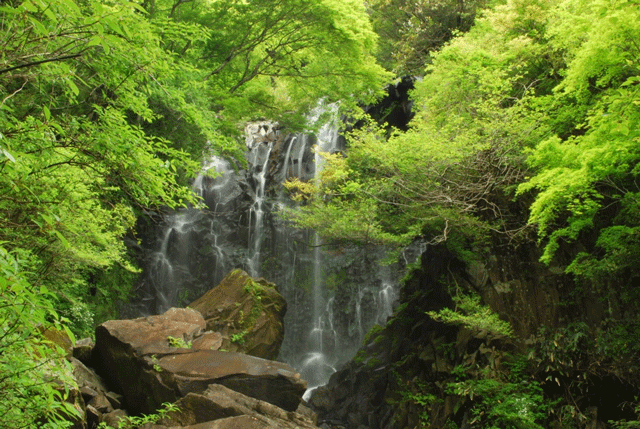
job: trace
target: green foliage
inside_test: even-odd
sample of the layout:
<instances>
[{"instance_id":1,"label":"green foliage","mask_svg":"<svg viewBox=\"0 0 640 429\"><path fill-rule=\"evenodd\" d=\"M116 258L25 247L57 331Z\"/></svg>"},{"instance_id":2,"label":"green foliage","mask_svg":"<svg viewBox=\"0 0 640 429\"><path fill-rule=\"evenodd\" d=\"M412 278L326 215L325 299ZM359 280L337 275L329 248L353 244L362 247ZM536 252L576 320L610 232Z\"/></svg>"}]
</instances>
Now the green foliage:
<instances>
[{"instance_id":1,"label":"green foliage","mask_svg":"<svg viewBox=\"0 0 640 429\"><path fill-rule=\"evenodd\" d=\"M503 320L487 306L480 303L480 297L476 295L458 295L452 298L456 305L456 309L444 308L438 311L431 311L426 313L433 319L446 323L462 325L470 329L481 330L485 330L491 333L510 337L514 335L511 325L507 322Z\"/></svg>"},{"instance_id":2,"label":"green foliage","mask_svg":"<svg viewBox=\"0 0 640 429\"><path fill-rule=\"evenodd\" d=\"M640 335L640 324L632 321L604 320L597 329L590 329L585 323L579 322L572 323L565 327L554 329L541 328L534 340L535 347L528 356L547 380L561 386L567 382L577 391L587 390L591 379L611 375L621 380L626 380L630 383L636 383L637 375L637 363L640 356L640 346L637 340Z\"/></svg>"},{"instance_id":3,"label":"green foliage","mask_svg":"<svg viewBox=\"0 0 640 429\"><path fill-rule=\"evenodd\" d=\"M609 421L608 423L615 429L636 429L640 428L640 419L635 420L631 420ZM633 406L636 417L640 417L640 405L636 402ZM637 402L637 397L636 400Z\"/></svg>"},{"instance_id":4,"label":"green foliage","mask_svg":"<svg viewBox=\"0 0 640 429\"><path fill-rule=\"evenodd\" d=\"M581 241L581 251L566 270L585 282L602 286L596 292L616 295L614 284L633 284L640 264L638 162L640 158L640 89L639 10L637 1L565 0L559 3L550 1L510 0L488 6L468 32L457 36L439 51L429 53L431 60L412 94L414 117L407 132L387 134L384 128L368 122L349 136L347 156L329 155L321 177L311 184L292 183L290 188L308 203L286 215L299 226L313 228L329 239L402 246L419 236L431 243L446 242L465 261L473 257L469 251L490 234L500 233L516 239L525 239L522 212L529 210L528 224L536 226L544 251L541 259L548 264L566 243ZM406 27L408 46L431 29L446 6L429 23L420 20L440 3L385 1L370 2L376 28L398 34L394 26ZM625 302L635 300L634 287L621 287ZM402 19L385 23L384 17L396 15Z\"/></svg>"},{"instance_id":5,"label":"green foliage","mask_svg":"<svg viewBox=\"0 0 640 429\"><path fill-rule=\"evenodd\" d=\"M584 399L602 395L601 380L611 377L623 384L636 385L637 381L639 349L637 340L638 336L638 326L621 321L607 320L597 329L591 329L585 323L577 322L556 329L542 328L532 340L533 347L530 352L528 358L534 369L537 378L554 387L549 390L562 389L564 397L553 402L564 405L554 407L554 418L565 427L581 427L589 418L589 402ZM634 422L617 421L610 423L615 427L634 427ZM630 404L620 403L618 412Z\"/></svg>"},{"instance_id":6,"label":"green foliage","mask_svg":"<svg viewBox=\"0 0 640 429\"><path fill-rule=\"evenodd\" d=\"M145 210L199 204L186 183L200 169L199 160L204 151L244 161L244 146L237 138L243 120L262 116L277 117L294 125L321 96L331 100L343 99L345 110L372 99L381 89L388 75L372 60L376 41L362 4L357 1L302 0L260 1L175 2L162 0L145 3L144 8L134 1L27 0L4 3L0 9L0 172L0 239L32 254L28 271L32 283L46 285L58 295L56 299L82 335L90 331L93 322L116 316L118 301L127 297L138 270L126 254L123 238L131 233L137 216Z\"/></svg>"},{"instance_id":7,"label":"green foliage","mask_svg":"<svg viewBox=\"0 0 640 429\"><path fill-rule=\"evenodd\" d=\"M431 393L427 393L427 384L416 377L410 380L404 380L396 370L393 374L398 389L395 393L398 399L388 398L387 402L391 404L395 404L407 410L407 412L417 415L418 422L417 428L429 428L429 413L432 405L436 403L441 403L442 399Z\"/></svg>"},{"instance_id":8,"label":"green foliage","mask_svg":"<svg viewBox=\"0 0 640 429\"><path fill-rule=\"evenodd\" d=\"M151 355L151 359L153 368L156 372L163 372L163 368L159 365L158 360L156 355Z\"/></svg>"},{"instance_id":9,"label":"green foliage","mask_svg":"<svg viewBox=\"0 0 640 429\"><path fill-rule=\"evenodd\" d=\"M184 154L169 147L166 141L145 135L139 127L128 120L131 114L148 121L154 116L146 104L147 96L142 86L161 80L166 69L160 60L164 54L146 19L135 4L122 0L109 5L94 1L81 8L73 0L15 2L4 5L0 11L3 24L0 34L3 54L0 64L0 147L3 154L0 158L0 191L4 197L0 203L0 238L30 254L28 276L32 284L47 285L56 295L62 312L77 324L78 332L84 334L92 329L92 313L98 312L99 302L87 305L88 296L114 297L131 285L113 285L113 277L97 284L90 281L110 271L116 276L123 271L136 272L125 252L123 237L133 227L138 209L161 206L175 206L194 199L189 190L177 184L176 170L197 171L197 165Z\"/></svg>"},{"instance_id":10,"label":"green foliage","mask_svg":"<svg viewBox=\"0 0 640 429\"><path fill-rule=\"evenodd\" d=\"M470 427L541 429L545 427L546 414L550 404L544 399L541 387L533 381L523 380L516 382L505 381L493 378L482 378L477 380L467 380L449 384L447 393L459 395L474 402L471 411Z\"/></svg>"},{"instance_id":11,"label":"green foliage","mask_svg":"<svg viewBox=\"0 0 640 429\"><path fill-rule=\"evenodd\" d=\"M525 168L523 149L531 147L548 133L548 128L541 123L544 113L541 107L529 101L535 90L539 75L526 69L526 62L537 60L538 41L510 33L509 23L497 12L490 12L468 33L452 42L435 55L423 79L417 83L413 95L415 116L408 132L387 134L385 127L368 122L348 136L349 151L346 158L340 155L328 156L320 178L313 184L291 183L291 189L299 190L308 203L288 215L296 224L316 229L324 236L335 240L403 246L420 236L430 243L450 242L454 251L464 260L471 259L468 250L484 240L492 232L514 233L519 226L503 213L502 204L513 196L513 187L523 180Z\"/></svg>"},{"instance_id":12,"label":"green foliage","mask_svg":"<svg viewBox=\"0 0 640 429\"><path fill-rule=\"evenodd\" d=\"M171 31L163 34L163 44L176 55L189 60L190 68L176 77L199 106L216 113L210 118L225 132L221 137L236 129L236 122L247 118L270 117L292 126L304 126L303 116L321 97L331 101L341 100L346 108L353 108L358 101L365 102L382 89L387 75L373 60L375 49L375 37L361 1L352 0L343 1L329 0L260 0L249 3L237 0L223 0L214 2L183 2L157 1L147 6L154 22L171 23ZM156 98L166 112L173 110L171 99L158 92Z\"/></svg>"},{"instance_id":13,"label":"green foliage","mask_svg":"<svg viewBox=\"0 0 640 429\"><path fill-rule=\"evenodd\" d=\"M530 221L538 226L540 238L546 241L543 261L549 262L563 243L580 239L583 234L595 232L597 238L593 247L576 258L568 270L581 277L600 279L610 276L624 275L631 265L637 266L639 254L636 250L637 220L637 171L640 113L640 89L639 48L636 42L640 34L638 6L635 2L621 1L610 3L594 1L567 1L558 8L557 18L550 22L551 45L564 51L568 61L564 79L555 89L554 111L562 111L563 122L554 124L558 133L540 142L528 159L536 174L520 187L519 193L536 190L536 198L531 207Z\"/></svg>"},{"instance_id":14,"label":"green foliage","mask_svg":"<svg viewBox=\"0 0 640 429\"><path fill-rule=\"evenodd\" d=\"M65 352L55 345L45 340L42 335L42 327L46 326L54 329L65 330L63 323L52 304L52 293L43 286L34 286L27 281L19 260L4 248L0 246L0 375L0 425L4 428L58 428L71 426L70 420L82 418L81 411L66 401L69 397L69 389L77 386L73 380L71 364L65 359ZM65 331L73 338L70 332Z\"/></svg>"},{"instance_id":15,"label":"green foliage","mask_svg":"<svg viewBox=\"0 0 640 429\"><path fill-rule=\"evenodd\" d=\"M531 366L527 355L517 355L514 357L506 356L505 366L507 371L486 368L477 373L466 367L457 366L451 374L456 376L457 381L449 383L446 389L447 393L461 396L462 403L470 408L470 427L519 428L537 429L545 427L545 423L556 402L544 397L541 385L531 377Z\"/></svg>"},{"instance_id":16,"label":"green foliage","mask_svg":"<svg viewBox=\"0 0 640 429\"><path fill-rule=\"evenodd\" d=\"M412 75L421 75L425 65L429 63L431 53L439 49L457 33L469 30L474 20L476 9L483 7L486 2L482 1L468 1L456 2L425 0L373 0L368 3L370 13L375 31L379 34L381 47L378 57L381 64L393 71L399 76Z\"/></svg>"},{"instance_id":17,"label":"green foliage","mask_svg":"<svg viewBox=\"0 0 640 429\"><path fill-rule=\"evenodd\" d=\"M383 333L385 328L377 324L371 327L371 328L366 334L363 340L363 345L367 345L368 344L373 340L377 342L383 340L381 339L385 339Z\"/></svg>"},{"instance_id":18,"label":"green foliage","mask_svg":"<svg viewBox=\"0 0 640 429\"><path fill-rule=\"evenodd\" d=\"M187 342L182 338L178 338L170 336L167 337L170 347L181 348L185 348L190 349L192 346L191 342Z\"/></svg>"},{"instance_id":19,"label":"green foliage","mask_svg":"<svg viewBox=\"0 0 640 429\"><path fill-rule=\"evenodd\" d=\"M248 329L247 331L246 329L242 331L231 335L229 340L233 343L238 343L236 344L242 345L244 344L246 335L248 334Z\"/></svg>"},{"instance_id":20,"label":"green foliage","mask_svg":"<svg viewBox=\"0 0 640 429\"><path fill-rule=\"evenodd\" d=\"M135 416L125 416L118 421L118 429L136 429L145 425L154 424L156 423L165 417L170 413L180 411L177 405L169 403L162 403L163 408L160 409L155 413L147 415ZM101 422L97 429L114 429L104 422Z\"/></svg>"}]
</instances>

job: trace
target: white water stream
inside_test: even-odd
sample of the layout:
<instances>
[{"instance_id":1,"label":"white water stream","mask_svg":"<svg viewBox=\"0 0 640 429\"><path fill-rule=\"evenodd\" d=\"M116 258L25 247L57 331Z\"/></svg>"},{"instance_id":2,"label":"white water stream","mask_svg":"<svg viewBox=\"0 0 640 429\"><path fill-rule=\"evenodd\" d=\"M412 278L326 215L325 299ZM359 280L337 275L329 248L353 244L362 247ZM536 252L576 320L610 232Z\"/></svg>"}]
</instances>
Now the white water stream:
<instances>
[{"instance_id":1,"label":"white water stream","mask_svg":"<svg viewBox=\"0 0 640 429\"><path fill-rule=\"evenodd\" d=\"M276 124L265 122L252 124L246 128L248 170L236 172L225 160L214 157L206 161L202 172L213 169L219 174L215 178L200 176L193 183L194 192L203 198L207 206L204 210L186 209L166 215L148 254L144 279L141 286L144 291L139 313L160 313L172 306L184 306L215 285L233 268L243 268L255 277L263 276L277 284L288 304L285 326L285 337L279 359L298 369L312 388L325 384L338 366L350 359L358 349L366 332L376 323L384 324L397 298L396 277L389 268L381 268L375 260L384 255L379 250L338 247L323 242L314 232L294 230L273 213L280 207L293 204L282 189L284 179L295 177L305 181L321 173L325 163L320 153L333 153L344 150L338 130L337 109L333 109L333 119L319 129L315 135L303 134L286 138L280 135ZM318 109L309 120L314 122L324 112Z\"/></svg>"}]
</instances>

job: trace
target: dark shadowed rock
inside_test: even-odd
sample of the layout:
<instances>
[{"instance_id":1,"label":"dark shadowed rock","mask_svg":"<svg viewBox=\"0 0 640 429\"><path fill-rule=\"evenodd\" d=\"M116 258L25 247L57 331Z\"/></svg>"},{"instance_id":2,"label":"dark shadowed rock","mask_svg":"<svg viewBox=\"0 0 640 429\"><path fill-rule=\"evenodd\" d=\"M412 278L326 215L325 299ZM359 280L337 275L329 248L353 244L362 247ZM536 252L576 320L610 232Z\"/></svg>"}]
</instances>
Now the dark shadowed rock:
<instances>
[{"instance_id":1,"label":"dark shadowed rock","mask_svg":"<svg viewBox=\"0 0 640 429\"><path fill-rule=\"evenodd\" d=\"M72 352L73 357L77 359L86 364L89 364L91 359L94 344L91 338L84 338L77 341L74 346Z\"/></svg>"},{"instance_id":2,"label":"dark shadowed rock","mask_svg":"<svg viewBox=\"0 0 640 429\"><path fill-rule=\"evenodd\" d=\"M102 419L102 413L97 410L93 407L89 405L86 408L86 420L88 428L93 428L97 427L100 423Z\"/></svg>"},{"instance_id":3,"label":"dark shadowed rock","mask_svg":"<svg viewBox=\"0 0 640 429\"><path fill-rule=\"evenodd\" d=\"M70 361L73 367L73 375L82 392L87 394L92 393L91 397L96 396L98 392L107 392L108 390L104 381L94 370L88 367L76 358L70 358Z\"/></svg>"},{"instance_id":4,"label":"dark shadowed rock","mask_svg":"<svg viewBox=\"0 0 640 429\"><path fill-rule=\"evenodd\" d=\"M272 360L277 358L284 336L283 320L286 310L286 302L277 290L276 285L263 279L253 279L245 272L239 269L231 272L218 284L188 306L201 312L206 321L207 330L222 333L223 337L222 349L242 352L250 355Z\"/></svg>"},{"instance_id":5,"label":"dark shadowed rock","mask_svg":"<svg viewBox=\"0 0 640 429\"><path fill-rule=\"evenodd\" d=\"M165 356L159 359L157 363L163 370L159 373L161 380L172 388L181 397L193 392L203 392L211 383L218 383L248 396L274 404L286 410L292 411L297 408L306 388L306 384L297 372L287 365L282 363L258 358L238 353L203 350L189 353Z\"/></svg>"},{"instance_id":6,"label":"dark shadowed rock","mask_svg":"<svg viewBox=\"0 0 640 429\"><path fill-rule=\"evenodd\" d=\"M108 399L104 393L100 392L88 402L87 406L91 406L103 414L108 413L114 411L114 409L111 403Z\"/></svg>"},{"instance_id":7,"label":"dark shadowed rock","mask_svg":"<svg viewBox=\"0 0 640 429\"><path fill-rule=\"evenodd\" d=\"M128 417L128 413L125 410L119 409L106 414L102 415L101 422L106 423L109 427L118 428L120 424L120 421L124 420Z\"/></svg>"},{"instance_id":8,"label":"dark shadowed rock","mask_svg":"<svg viewBox=\"0 0 640 429\"><path fill-rule=\"evenodd\" d=\"M104 376L114 383L123 394L127 408L134 413L152 413L165 402L173 402L190 393L202 393L211 384L218 383L251 397L266 401L289 411L297 409L306 388L306 382L301 379L300 375L288 365L238 353L210 350L217 345L216 335L206 335L199 341L205 323L201 315L194 309L170 309L163 315L137 319L105 322L96 329L96 351ZM181 344L191 347L174 347L170 345L169 337L178 338Z\"/></svg>"}]
</instances>

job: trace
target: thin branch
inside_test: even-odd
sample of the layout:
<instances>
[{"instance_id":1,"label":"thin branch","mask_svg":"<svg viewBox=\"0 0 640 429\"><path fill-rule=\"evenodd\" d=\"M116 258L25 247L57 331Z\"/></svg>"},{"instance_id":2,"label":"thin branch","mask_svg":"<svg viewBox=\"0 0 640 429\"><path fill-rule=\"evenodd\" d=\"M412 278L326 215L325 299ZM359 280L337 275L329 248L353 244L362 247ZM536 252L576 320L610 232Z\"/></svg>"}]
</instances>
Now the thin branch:
<instances>
[{"instance_id":1,"label":"thin branch","mask_svg":"<svg viewBox=\"0 0 640 429\"><path fill-rule=\"evenodd\" d=\"M85 50L75 54L65 55L60 57L44 59L39 61L23 64L0 70L0 74L8 73L8 72L19 69L24 68L30 67L38 65L45 63L57 61L62 61L67 59L80 57Z\"/></svg>"}]
</instances>

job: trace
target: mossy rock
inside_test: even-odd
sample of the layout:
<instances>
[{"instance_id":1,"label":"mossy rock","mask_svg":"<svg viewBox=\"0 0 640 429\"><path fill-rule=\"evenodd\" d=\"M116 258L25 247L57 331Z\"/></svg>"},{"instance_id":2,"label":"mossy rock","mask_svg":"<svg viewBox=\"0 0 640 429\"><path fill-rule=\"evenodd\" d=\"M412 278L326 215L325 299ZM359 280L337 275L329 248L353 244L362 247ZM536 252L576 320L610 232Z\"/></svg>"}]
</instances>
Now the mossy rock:
<instances>
[{"instance_id":1,"label":"mossy rock","mask_svg":"<svg viewBox=\"0 0 640 429\"><path fill-rule=\"evenodd\" d=\"M284 336L283 322L286 309L286 302L277 289L276 285L263 279L254 279L242 270L238 269L229 273L218 285L190 304L188 306L201 312L207 323L206 329L219 332L223 335L222 350L242 352L254 356L272 360L277 358Z\"/></svg>"}]
</instances>

